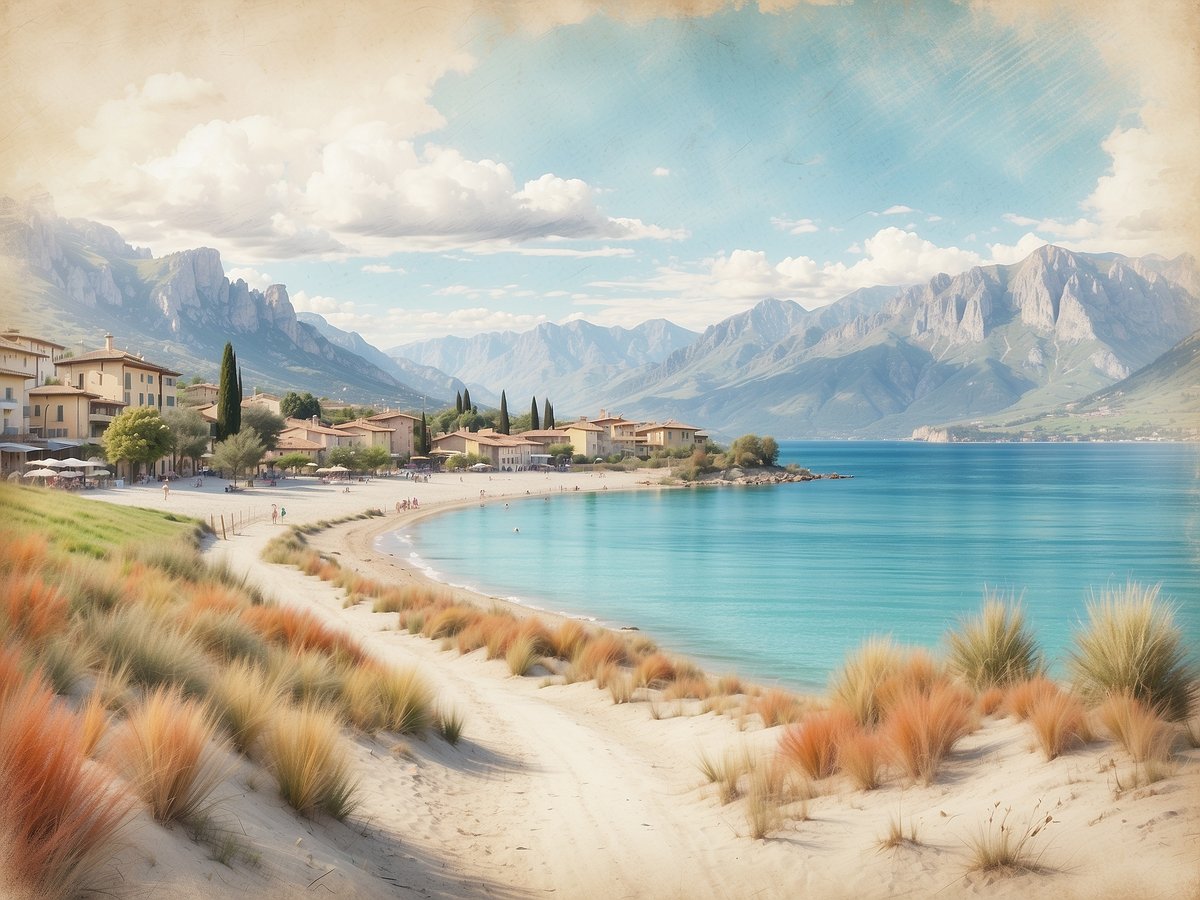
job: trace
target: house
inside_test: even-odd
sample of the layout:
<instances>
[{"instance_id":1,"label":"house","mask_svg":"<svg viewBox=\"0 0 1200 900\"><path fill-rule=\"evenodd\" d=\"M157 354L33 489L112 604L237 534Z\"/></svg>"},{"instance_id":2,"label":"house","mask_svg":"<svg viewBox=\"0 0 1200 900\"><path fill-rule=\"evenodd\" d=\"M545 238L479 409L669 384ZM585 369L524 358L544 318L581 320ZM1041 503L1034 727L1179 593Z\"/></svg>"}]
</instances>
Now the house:
<instances>
[{"instance_id":1,"label":"house","mask_svg":"<svg viewBox=\"0 0 1200 900\"><path fill-rule=\"evenodd\" d=\"M305 454L312 462L319 463L325 448L322 444L299 436L295 432L283 433L279 436L276 449L267 451L264 456L263 461L267 463L286 455L293 454Z\"/></svg>"},{"instance_id":2,"label":"house","mask_svg":"<svg viewBox=\"0 0 1200 900\"><path fill-rule=\"evenodd\" d=\"M625 456L645 456L645 440L637 435L638 423L626 419L619 415L610 415L602 408L599 417L590 421L607 432L607 446L603 456L618 454Z\"/></svg>"},{"instance_id":3,"label":"house","mask_svg":"<svg viewBox=\"0 0 1200 900\"><path fill-rule=\"evenodd\" d=\"M65 346L43 338L28 335L16 330L8 330L0 333L0 340L38 355L35 367L35 386L55 378L54 363L66 348Z\"/></svg>"},{"instance_id":4,"label":"house","mask_svg":"<svg viewBox=\"0 0 1200 900\"><path fill-rule=\"evenodd\" d=\"M414 437L420 425L420 418L407 413L389 410L369 417L365 421L391 429L389 437L389 451L394 458L406 458L412 456L415 451L415 442Z\"/></svg>"},{"instance_id":5,"label":"house","mask_svg":"<svg viewBox=\"0 0 1200 900\"><path fill-rule=\"evenodd\" d=\"M674 420L670 420L664 423L651 423L639 425L636 430L637 436L643 441L647 453L659 450L692 450L698 447L703 449L708 435L696 427L684 424Z\"/></svg>"},{"instance_id":6,"label":"house","mask_svg":"<svg viewBox=\"0 0 1200 900\"><path fill-rule=\"evenodd\" d=\"M50 384L31 389L28 394L32 409L30 423L33 434L44 439L63 439L80 443L100 443L104 432L115 416L121 412L125 404L70 385Z\"/></svg>"},{"instance_id":7,"label":"house","mask_svg":"<svg viewBox=\"0 0 1200 900\"><path fill-rule=\"evenodd\" d=\"M126 407L156 407L161 411L176 407L176 381L180 373L147 361L143 357L113 348L113 335L105 334L105 349L83 353L77 356L58 359L54 364L60 382L122 404Z\"/></svg>"},{"instance_id":8,"label":"house","mask_svg":"<svg viewBox=\"0 0 1200 900\"><path fill-rule=\"evenodd\" d=\"M248 398L243 399L240 404L244 408L255 406L259 406L268 410L272 413L278 416L282 416L281 407L281 398L272 394L256 391L254 395ZM216 399L214 396L214 403Z\"/></svg>"},{"instance_id":9,"label":"house","mask_svg":"<svg viewBox=\"0 0 1200 900\"><path fill-rule=\"evenodd\" d=\"M281 431L280 439L289 434L317 444L325 451L338 447L363 446L366 442L362 435L336 429L321 425L316 416L309 420L304 419L286 418L284 427Z\"/></svg>"},{"instance_id":10,"label":"house","mask_svg":"<svg viewBox=\"0 0 1200 900\"><path fill-rule=\"evenodd\" d=\"M391 453L391 436L393 429L384 426L367 420L361 419L341 424L333 427L337 430L359 437L361 446L379 446Z\"/></svg>"},{"instance_id":11,"label":"house","mask_svg":"<svg viewBox=\"0 0 1200 900\"><path fill-rule=\"evenodd\" d=\"M181 399L181 403L188 406L197 407L210 406L217 402L220 390L218 385L210 383L199 383L185 386L183 387L184 395Z\"/></svg>"},{"instance_id":12,"label":"house","mask_svg":"<svg viewBox=\"0 0 1200 900\"><path fill-rule=\"evenodd\" d=\"M608 432L603 428L590 422L585 417L581 417L577 420L560 426L559 430L566 431L568 442L572 445L574 454L586 456L589 460L599 457L607 456L611 451L608 439Z\"/></svg>"},{"instance_id":13,"label":"house","mask_svg":"<svg viewBox=\"0 0 1200 900\"><path fill-rule=\"evenodd\" d=\"M0 337L0 414L3 435L12 437L29 436L31 432L31 412L28 395L29 390L41 382L39 374L49 357L48 353L34 348L25 343L18 343Z\"/></svg>"},{"instance_id":14,"label":"house","mask_svg":"<svg viewBox=\"0 0 1200 900\"><path fill-rule=\"evenodd\" d=\"M456 453L478 455L496 468L502 470L518 470L528 468L533 462L533 455L541 450L540 445L524 439L523 435L507 435L498 433L491 429L482 429L476 432L461 430L452 433L440 435L433 439L432 452L442 455L452 455Z\"/></svg>"}]
</instances>

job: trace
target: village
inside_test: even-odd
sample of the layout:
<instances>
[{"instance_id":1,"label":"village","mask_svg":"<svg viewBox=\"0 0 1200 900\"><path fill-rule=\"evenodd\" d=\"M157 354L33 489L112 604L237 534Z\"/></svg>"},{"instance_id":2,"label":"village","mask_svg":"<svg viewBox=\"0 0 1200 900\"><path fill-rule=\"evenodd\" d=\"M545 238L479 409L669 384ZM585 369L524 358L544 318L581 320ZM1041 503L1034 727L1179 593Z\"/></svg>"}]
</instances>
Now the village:
<instances>
[{"instance_id":1,"label":"village","mask_svg":"<svg viewBox=\"0 0 1200 900\"><path fill-rule=\"evenodd\" d=\"M181 373L127 349L116 348L113 334L104 335L104 348L73 354L57 342L10 329L0 332L0 402L4 425L0 438L0 476L14 480L44 478L57 485L71 487L149 479L192 478L207 470L216 438L218 385L205 382L183 383ZM505 434L493 427L465 428L429 435L428 453L421 453L422 412L385 409L336 423L316 415L305 418L285 417L281 396L256 390L241 400L242 409L261 408L283 422L273 446L264 452L255 470L274 471L276 464L308 474L327 474L329 469L344 471L345 467L327 464L340 448L378 448L373 458L390 460L384 468L436 469L458 457L480 470L521 471L570 463L666 455L684 457L708 444L707 432L677 421L654 422L634 421L602 409L594 420L583 416L549 428L534 427L516 434ZM165 454L147 466L133 467L129 461L102 457L106 431L123 411L148 407L163 412L192 408L210 425L206 450L197 456ZM56 468L65 453L89 454L89 460L77 460L80 473ZM347 409L346 403L322 400L319 409L327 416Z\"/></svg>"}]
</instances>

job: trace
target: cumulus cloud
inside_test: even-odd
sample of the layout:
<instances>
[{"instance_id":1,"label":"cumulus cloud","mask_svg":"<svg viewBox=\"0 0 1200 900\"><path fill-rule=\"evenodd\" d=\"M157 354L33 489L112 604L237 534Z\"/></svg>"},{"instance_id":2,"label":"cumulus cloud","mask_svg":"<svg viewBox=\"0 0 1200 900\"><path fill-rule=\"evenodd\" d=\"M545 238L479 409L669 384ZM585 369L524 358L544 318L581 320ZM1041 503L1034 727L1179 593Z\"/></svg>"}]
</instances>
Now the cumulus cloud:
<instances>
[{"instance_id":1,"label":"cumulus cloud","mask_svg":"<svg viewBox=\"0 0 1200 900\"><path fill-rule=\"evenodd\" d=\"M334 315L351 316L355 311L355 303L321 295L310 295L303 290L299 290L289 296L291 302L296 311L318 313L325 317L332 323Z\"/></svg>"},{"instance_id":2,"label":"cumulus cloud","mask_svg":"<svg viewBox=\"0 0 1200 900\"><path fill-rule=\"evenodd\" d=\"M820 230L818 225L811 218L792 219L781 217L772 217L770 221L773 226L792 235L800 235L816 232Z\"/></svg>"},{"instance_id":3,"label":"cumulus cloud","mask_svg":"<svg viewBox=\"0 0 1200 900\"><path fill-rule=\"evenodd\" d=\"M385 264L370 264L362 266L362 271L369 274L407 274L407 270L402 267L393 266Z\"/></svg>"},{"instance_id":4,"label":"cumulus cloud","mask_svg":"<svg viewBox=\"0 0 1200 900\"><path fill-rule=\"evenodd\" d=\"M889 207L881 211L876 212L874 211L870 213L873 216L899 215L915 212L915 210L909 206L896 204Z\"/></svg>"},{"instance_id":5,"label":"cumulus cloud","mask_svg":"<svg viewBox=\"0 0 1200 900\"><path fill-rule=\"evenodd\" d=\"M250 288L262 291L276 282L266 273L260 272L252 268L240 267L227 269L226 274L231 283L241 278Z\"/></svg>"}]
</instances>

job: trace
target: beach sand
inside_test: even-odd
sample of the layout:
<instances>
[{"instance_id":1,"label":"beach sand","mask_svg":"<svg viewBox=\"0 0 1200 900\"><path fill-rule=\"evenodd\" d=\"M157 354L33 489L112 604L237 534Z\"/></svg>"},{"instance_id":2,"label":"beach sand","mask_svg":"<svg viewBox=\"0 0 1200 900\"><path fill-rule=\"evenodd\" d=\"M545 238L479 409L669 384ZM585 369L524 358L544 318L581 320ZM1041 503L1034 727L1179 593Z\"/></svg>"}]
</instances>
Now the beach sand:
<instances>
[{"instance_id":1,"label":"beach sand","mask_svg":"<svg viewBox=\"0 0 1200 900\"><path fill-rule=\"evenodd\" d=\"M344 523L309 537L343 565L386 582L425 578L400 559L376 553L375 538L383 531L465 503L510 501L562 490L657 490L661 472L437 475L426 484L385 477L343 489L304 478L228 495L214 478L201 489L177 481L166 499L156 485L89 492L95 499L172 511L225 525L226 540L210 540L206 550L282 602L312 609L359 638L374 655L398 665L418 665L434 688L441 706L465 717L464 737L455 748L438 739L352 738L363 804L346 823L299 818L276 796L270 776L248 761L231 757L231 770L209 815L255 860L218 863L179 828L164 829L142 814L128 829L117 891L130 896L196 898L248 896L425 897L959 897L1175 898L1200 896L1200 751L1186 750L1174 775L1149 785L1134 787L1134 765L1117 746L1100 740L1045 763L1027 727L1009 718L990 718L958 745L932 786L908 784L893 776L878 790L861 793L837 777L821 783L803 818L791 819L766 840L750 839L744 799L723 806L696 766L700 755L773 749L781 728L762 729L756 716L719 716L673 701L614 703L592 683L545 685L545 674L512 678L503 662L441 649L439 643L397 630L395 614L373 614L366 603L343 609L344 592L289 567L264 563L260 550L286 526L328 520L379 507L386 516ZM1019 833L1050 815L1052 821L1033 841L1040 869L1016 874L969 873L969 840L1008 811L1007 826ZM879 844L896 822L913 838L887 850ZM418 497L420 512L394 513L396 500ZM280 525L270 524L271 502L288 510Z\"/></svg>"}]
</instances>

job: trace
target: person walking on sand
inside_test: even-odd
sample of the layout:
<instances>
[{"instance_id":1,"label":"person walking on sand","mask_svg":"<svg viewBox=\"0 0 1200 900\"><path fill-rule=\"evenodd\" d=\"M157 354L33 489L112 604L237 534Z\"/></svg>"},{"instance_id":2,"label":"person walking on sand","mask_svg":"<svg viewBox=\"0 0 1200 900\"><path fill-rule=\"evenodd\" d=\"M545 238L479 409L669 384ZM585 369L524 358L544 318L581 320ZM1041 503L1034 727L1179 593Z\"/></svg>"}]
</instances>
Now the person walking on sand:
<instances>
[{"instance_id":1,"label":"person walking on sand","mask_svg":"<svg viewBox=\"0 0 1200 900\"><path fill-rule=\"evenodd\" d=\"M169 481L164 481L163 486L163 492L164 500L168 499L170 490L170 485Z\"/></svg>"},{"instance_id":2,"label":"person walking on sand","mask_svg":"<svg viewBox=\"0 0 1200 900\"><path fill-rule=\"evenodd\" d=\"M275 525L278 523L278 505L273 503L271 506L271 516L272 524Z\"/></svg>"}]
</instances>

